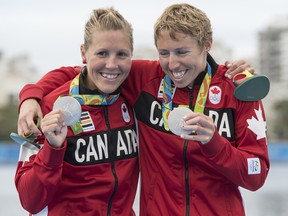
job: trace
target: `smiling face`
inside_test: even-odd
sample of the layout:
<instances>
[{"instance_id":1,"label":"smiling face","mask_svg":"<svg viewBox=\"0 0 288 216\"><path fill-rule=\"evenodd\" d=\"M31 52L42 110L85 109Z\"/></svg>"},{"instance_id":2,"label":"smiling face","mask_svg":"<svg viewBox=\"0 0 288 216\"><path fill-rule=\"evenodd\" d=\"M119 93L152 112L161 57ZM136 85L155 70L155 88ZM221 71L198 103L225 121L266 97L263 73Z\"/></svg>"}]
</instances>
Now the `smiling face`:
<instances>
[{"instance_id":1,"label":"smiling face","mask_svg":"<svg viewBox=\"0 0 288 216\"><path fill-rule=\"evenodd\" d=\"M175 33L175 39L172 39L168 31L161 31L158 38L156 43L159 55L159 58L161 66L164 71L171 79L178 88L183 88L188 86L192 86L195 79L201 72L205 70L207 54L211 44L209 43L206 44L203 49L200 48L197 41L190 36L182 33Z\"/></svg>"},{"instance_id":2,"label":"smiling face","mask_svg":"<svg viewBox=\"0 0 288 216\"><path fill-rule=\"evenodd\" d=\"M86 23L84 33L84 42L81 46L81 55L83 64L86 64L87 70L87 75L84 80L85 86L91 90L97 89L103 94L109 94L115 92L127 77L131 68L132 62L133 40L133 30L131 24L117 11L112 7L109 8L102 8L93 10L89 19Z\"/></svg>"},{"instance_id":3,"label":"smiling face","mask_svg":"<svg viewBox=\"0 0 288 216\"><path fill-rule=\"evenodd\" d=\"M178 88L182 88L193 85L194 80L201 72L205 70L207 54L212 45L212 32L210 20L208 18L205 13L189 4L184 3L180 4L174 4L165 9L161 16L157 20L154 26L154 41L158 51L160 63L166 74L168 74Z\"/></svg>"},{"instance_id":4,"label":"smiling face","mask_svg":"<svg viewBox=\"0 0 288 216\"><path fill-rule=\"evenodd\" d=\"M123 82L127 77L130 71L132 63L132 49L130 41L129 36L126 31L120 30L105 30L95 30L92 34L91 41L87 51L83 45L81 47L82 61L87 63L87 67L88 75L85 81L86 87L92 90L97 89L105 94L109 94L115 91Z\"/></svg>"}]
</instances>

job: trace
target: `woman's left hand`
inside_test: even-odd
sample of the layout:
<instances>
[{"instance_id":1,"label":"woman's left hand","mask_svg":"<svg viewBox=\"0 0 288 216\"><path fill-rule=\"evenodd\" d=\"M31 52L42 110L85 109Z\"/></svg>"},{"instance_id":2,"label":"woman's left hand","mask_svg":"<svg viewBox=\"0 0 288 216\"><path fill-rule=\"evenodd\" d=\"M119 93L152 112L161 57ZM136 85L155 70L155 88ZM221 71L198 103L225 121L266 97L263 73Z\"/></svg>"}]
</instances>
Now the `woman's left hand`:
<instances>
[{"instance_id":1,"label":"woman's left hand","mask_svg":"<svg viewBox=\"0 0 288 216\"><path fill-rule=\"evenodd\" d=\"M193 131L193 133L189 135L185 134L181 134L181 138L188 140L192 140L202 142L200 143L205 144L209 142L212 138L214 134L216 129L214 124L213 119L201 113L197 113L193 112L193 113L187 115L182 119L186 122L183 124L182 129L187 130Z\"/></svg>"}]
</instances>

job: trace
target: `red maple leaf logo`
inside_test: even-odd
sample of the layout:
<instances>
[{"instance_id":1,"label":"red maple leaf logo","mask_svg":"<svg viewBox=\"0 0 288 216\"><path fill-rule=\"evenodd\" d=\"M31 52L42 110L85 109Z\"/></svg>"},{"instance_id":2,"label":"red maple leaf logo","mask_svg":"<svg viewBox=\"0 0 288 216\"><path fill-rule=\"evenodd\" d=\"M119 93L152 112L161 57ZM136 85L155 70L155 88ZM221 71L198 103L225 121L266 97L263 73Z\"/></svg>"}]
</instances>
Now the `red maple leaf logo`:
<instances>
[{"instance_id":1,"label":"red maple leaf logo","mask_svg":"<svg viewBox=\"0 0 288 216\"><path fill-rule=\"evenodd\" d=\"M220 93L220 89L219 91L216 87L212 89L211 88L211 92L214 94L216 94Z\"/></svg>"}]
</instances>

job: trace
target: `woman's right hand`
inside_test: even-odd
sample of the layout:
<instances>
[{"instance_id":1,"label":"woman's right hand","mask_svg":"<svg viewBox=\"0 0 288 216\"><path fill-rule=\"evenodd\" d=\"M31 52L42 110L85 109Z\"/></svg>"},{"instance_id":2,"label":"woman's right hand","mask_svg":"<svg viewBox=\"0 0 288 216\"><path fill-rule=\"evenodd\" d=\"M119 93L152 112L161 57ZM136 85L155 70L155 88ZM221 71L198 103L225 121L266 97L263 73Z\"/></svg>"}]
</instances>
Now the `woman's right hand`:
<instances>
[{"instance_id":1,"label":"woman's right hand","mask_svg":"<svg viewBox=\"0 0 288 216\"><path fill-rule=\"evenodd\" d=\"M62 147L67 135L67 127L64 122L64 118L63 113L61 110L54 110L49 113L45 115L45 116L41 121L41 125L42 131L50 145L56 148L58 148Z\"/></svg>"},{"instance_id":2,"label":"woman's right hand","mask_svg":"<svg viewBox=\"0 0 288 216\"><path fill-rule=\"evenodd\" d=\"M32 133L34 137L38 137L41 133L41 132L37 126L37 121L40 117L39 122L42 118L42 112L39 104L37 100L33 98L32 98L25 100L21 105L19 110L18 123L18 134L26 136Z\"/></svg>"}]
</instances>

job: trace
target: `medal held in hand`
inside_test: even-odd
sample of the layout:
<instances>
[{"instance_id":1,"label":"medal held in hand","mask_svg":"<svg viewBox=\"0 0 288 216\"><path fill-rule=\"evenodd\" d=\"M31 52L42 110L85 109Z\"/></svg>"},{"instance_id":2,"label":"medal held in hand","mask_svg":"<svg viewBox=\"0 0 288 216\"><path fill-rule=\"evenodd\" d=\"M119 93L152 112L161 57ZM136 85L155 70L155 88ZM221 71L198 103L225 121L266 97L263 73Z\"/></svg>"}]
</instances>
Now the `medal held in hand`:
<instances>
[{"instance_id":1,"label":"medal held in hand","mask_svg":"<svg viewBox=\"0 0 288 216\"><path fill-rule=\"evenodd\" d=\"M81 115L81 106L79 102L74 98L71 96L61 96L63 97L59 97L55 102L53 106L53 110L59 109L63 112L65 125L68 126L74 125L75 124L80 121Z\"/></svg>"}]
</instances>

